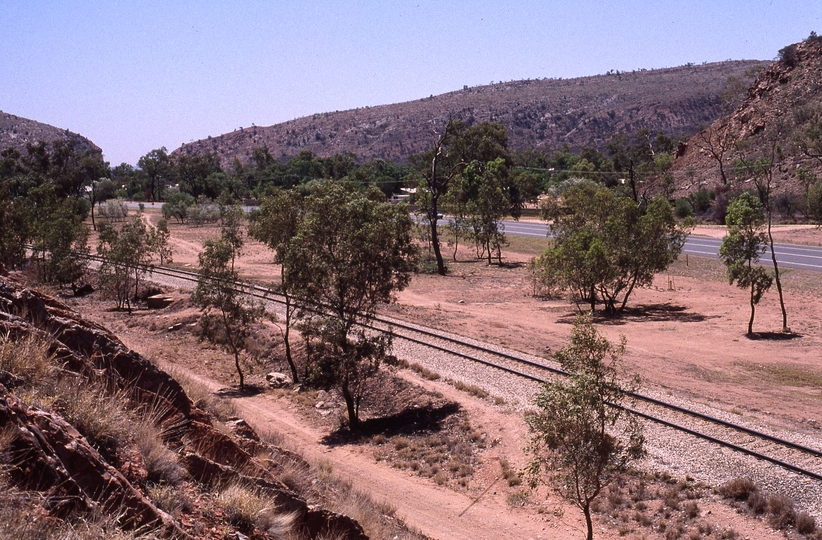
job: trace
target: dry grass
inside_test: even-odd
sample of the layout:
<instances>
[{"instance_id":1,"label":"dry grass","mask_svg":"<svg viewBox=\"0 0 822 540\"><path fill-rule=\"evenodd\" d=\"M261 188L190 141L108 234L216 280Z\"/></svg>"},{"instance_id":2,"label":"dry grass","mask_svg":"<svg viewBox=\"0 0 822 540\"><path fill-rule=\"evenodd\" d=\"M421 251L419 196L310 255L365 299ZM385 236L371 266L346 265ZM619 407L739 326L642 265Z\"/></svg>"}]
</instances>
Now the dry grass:
<instances>
[{"instance_id":1,"label":"dry grass","mask_svg":"<svg viewBox=\"0 0 822 540\"><path fill-rule=\"evenodd\" d=\"M190 512L193 508L193 503L185 494L175 486L166 484L152 484L147 487L147 493L149 498L156 506L169 514L177 520L182 512Z\"/></svg>"},{"instance_id":2,"label":"dry grass","mask_svg":"<svg viewBox=\"0 0 822 540\"><path fill-rule=\"evenodd\" d=\"M804 366L780 363L758 364L743 362L734 362L734 367L739 367L753 374L760 381L784 386L803 387L818 387L822 386L822 371Z\"/></svg>"},{"instance_id":3,"label":"dry grass","mask_svg":"<svg viewBox=\"0 0 822 540\"><path fill-rule=\"evenodd\" d=\"M212 392L205 385L186 375L176 370L172 369L169 373L182 387L194 406L209 413L220 421L224 421L237 416L237 409L231 401L217 396Z\"/></svg>"},{"instance_id":4,"label":"dry grass","mask_svg":"<svg viewBox=\"0 0 822 540\"><path fill-rule=\"evenodd\" d=\"M25 385L47 378L55 368L52 356L48 353L49 345L47 339L35 337L30 335L21 340L15 340L7 333L0 338L0 371L4 371L20 379L19 383Z\"/></svg>"},{"instance_id":5,"label":"dry grass","mask_svg":"<svg viewBox=\"0 0 822 540\"><path fill-rule=\"evenodd\" d=\"M453 381L449 379L447 382L452 385L459 390L467 393L478 398L483 399L487 398L490 394L484 389L476 385L470 384L466 384L460 381Z\"/></svg>"},{"instance_id":6,"label":"dry grass","mask_svg":"<svg viewBox=\"0 0 822 540\"><path fill-rule=\"evenodd\" d=\"M408 366L408 368L417 373L425 379L430 380L436 380L440 379L440 375L424 367L417 363L413 363Z\"/></svg>"},{"instance_id":7,"label":"dry grass","mask_svg":"<svg viewBox=\"0 0 822 540\"><path fill-rule=\"evenodd\" d=\"M499 462L501 467L502 473L502 477L505 479L509 486L516 486L522 484L523 475L521 471L518 471L514 468L511 465L506 459L500 458Z\"/></svg>"},{"instance_id":8,"label":"dry grass","mask_svg":"<svg viewBox=\"0 0 822 540\"><path fill-rule=\"evenodd\" d=\"M749 478L736 478L724 484L717 489L718 493L724 497L742 501L744 501L748 499L752 493L758 491L757 485Z\"/></svg>"},{"instance_id":9,"label":"dry grass","mask_svg":"<svg viewBox=\"0 0 822 540\"><path fill-rule=\"evenodd\" d=\"M183 481L187 474L185 470L179 463L178 455L164 445L158 429L150 419L145 419L137 424L135 434L135 442L141 456L148 475L147 479L154 483L164 483L176 485Z\"/></svg>"},{"instance_id":10,"label":"dry grass","mask_svg":"<svg viewBox=\"0 0 822 540\"><path fill-rule=\"evenodd\" d=\"M395 436L389 439L376 454L377 460L383 460L396 468L414 471L421 476L431 478L439 485L444 485L453 480L462 487L467 486L468 481L473 472L473 449L470 439L472 431L469 426L462 426L464 433L455 436L444 433L434 433L423 436Z\"/></svg>"},{"instance_id":11,"label":"dry grass","mask_svg":"<svg viewBox=\"0 0 822 540\"><path fill-rule=\"evenodd\" d=\"M526 505L529 501L530 497L530 491L526 489L520 489L508 495L506 501L509 506L514 507L522 507Z\"/></svg>"},{"instance_id":12,"label":"dry grass","mask_svg":"<svg viewBox=\"0 0 822 540\"><path fill-rule=\"evenodd\" d=\"M215 500L225 513L230 523L234 525L243 531L250 532L256 527L277 537L286 535L293 530L297 515L292 513L281 513L273 505L270 498L257 489L238 483L231 483L216 494Z\"/></svg>"}]
</instances>

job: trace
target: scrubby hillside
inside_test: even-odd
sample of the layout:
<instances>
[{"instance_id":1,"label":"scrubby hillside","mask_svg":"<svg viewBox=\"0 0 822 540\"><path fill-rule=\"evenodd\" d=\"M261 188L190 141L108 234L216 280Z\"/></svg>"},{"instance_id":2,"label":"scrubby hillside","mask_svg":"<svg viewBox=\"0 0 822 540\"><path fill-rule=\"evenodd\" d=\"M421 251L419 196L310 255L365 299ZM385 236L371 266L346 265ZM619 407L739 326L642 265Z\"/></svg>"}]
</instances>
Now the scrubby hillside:
<instances>
[{"instance_id":1,"label":"scrubby hillside","mask_svg":"<svg viewBox=\"0 0 822 540\"><path fill-rule=\"evenodd\" d=\"M173 152L191 156L213 151L220 156L223 166L229 166L235 157L244 162L250 161L254 147L268 146L271 155L279 159L291 157L307 149L322 157L350 151L367 159L382 158L400 160L430 148L448 116L469 122L498 121L508 128L512 149L533 148L559 149L564 144L577 149L587 145L602 149L610 138L617 132L635 133L644 128L673 136L690 135L723 114L723 96L732 98L732 81L745 80L751 68L763 64L756 61L730 61L657 70L643 70L563 80L526 80L475 87L405 103L322 113L267 127L251 127L184 145Z\"/></svg>"},{"instance_id":2,"label":"scrubby hillside","mask_svg":"<svg viewBox=\"0 0 822 540\"><path fill-rule=\"evenodd\" d=\"M773 163L773 185L775 192L803 193L807 184L802 184L814 175L822 177L822 159L813 155L822 153L821 149L806 151L809 143L819 145L819 131L822 124L822 39L812 36L805 41L786 47L780 51L780 59L760 72L742 104L730 116L724 116L696 135L680 148L680 155L673 165L672 171L676 185L675 197L690 194L702 188L713 189L727 184L726 189L737 190L752 187L752 171L738 166L744 161L753 162L763 158Z\"/></svg>"},{"instance_id":3,"label":"scrubby hillside","mask_svg":"<svg viewBox=\"0 0 822 540\"><path fill-rule=\"evenodd\" d=\"M312 494L297 493L284 482L284 477L305 479L313 469L297 455L268 442L240 418L223 418L223 423L207 411L208 399L193 403L179 382L128 348L105 328L89 321L51 297L32 290L7 275L0 275L0 538L30 539L51 538L126 538L145 533L168 538L326 538L368 540L361 527L355 520L308 503L329 500L322 495L324 489L338 497L352 491L327 477L297 482L312 486Z\"/></svg>"},{"instance_id":4,"label":"scrubby hillside","mask_svg":"<svg viewBox=\"0 0 822 540\"><path fill-rule=\"evenodd\" d=\"M81 152L88 150L101 153L101 149L88 139L76 133L32 120L20 117L0 111L0 151L12 147L25 154L26 144L35 144L41 141L51 143L56 140L67 141L74 141L75 149Z\"/></svg>"}]
</instances>

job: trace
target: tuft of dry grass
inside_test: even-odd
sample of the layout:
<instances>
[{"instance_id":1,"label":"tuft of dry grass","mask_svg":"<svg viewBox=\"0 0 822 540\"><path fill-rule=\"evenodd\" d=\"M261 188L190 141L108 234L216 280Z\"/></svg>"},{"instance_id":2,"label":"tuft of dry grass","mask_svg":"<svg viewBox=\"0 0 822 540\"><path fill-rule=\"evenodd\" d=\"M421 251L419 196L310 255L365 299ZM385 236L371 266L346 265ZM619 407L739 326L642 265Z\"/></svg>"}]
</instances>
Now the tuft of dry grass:
<instances>
[{"instance_id":1,"label":"tuft of dry grass","mask_svg":"<svg viewBox=\"0 0 822 540\"><path fill-rule=\"evenodd\" d=\"M147 487L147 493L150 500L158 507L168 513L177 520L182 512L190 512L193 508L193 503L185 494L175 486L166 484L152 484Z\"/></svg>"},{"instance_id":2,"label":"tuft of dry grass","mask_svg":"<svg viewBox=\"0 0 822 540\"><path fill-rule=\"evenodd\" d=\"M148 481L156 483L166 483L174 486L183 481L187 474L184 468L180 465L178 455L164 445L158 429L150 419L145 419L138 423L135 433L135 442L142 458L144 466L148 474Z\"/></svg>"},{"instance_id":3,"label":"tuft of dry grass","mask_svg":"<svg viewBox=\"0 0 822 540\"><path fill-rule=\"evenodd\" d=\"M281 513L273 505L270 499L258 489L239 483L231 483L219 491L215 498L216 503L223 509L230 523L244 531L250 532L256 527L275 536L284 536L293 530L297 517L296 513Z\"/></svg>"},{"instance_id":4,"label":"tuft of dry grass","mask_svg":"<svg viewBox=\"0 0 822 540\"><path fill-rule=\"evenodd\" d=\"M770 525L776 529L784 529L795 525L797 516L794 506L794 500L784 495L771 495L767 501L767 510L770 515L769 520Z\"/></svg>"},{"instance_id":5,"label":"tuft of dry grass","mask_svg":"<svg viewBox=\"0 0 822 540\"><path fill-rule=\"evenodd\" d=\"M801 534L809 535L815 533L817 529L816 526L815 518L803 511L798 513L796 517L796 530Z\"/></svg>"},{"instance_id":6,"label":"tuft of dry grass","mask_svg":"<svg viewBox=\"0 0 822 540\"><path fill-rule=\"evenodd\" d=\"M457 389L461 391L465 392L478 398L483 399L487 398L490 394L482 388L476 385L470 384L466 384L460 381L447 380L451 384Z\"/></svg>"},{"instance_id":7,"label":"tuft of dry grass","mask_svg":"<svg viewBox=\"0 0 822 540\"><path fill-rule=\"evenodd\" d=\"M736 478L720 486L717 491L724 497L741 501L747 500L753 492L759 491L757 485L749 478Z\"/></svg>"},{"instance_id":8,"label":"tuft of dry grass","mask_svg":"<svg viewBox=\"0 0 822 540\"><path fill-rule=\"evenodd\" d=\"M417 373L425 379L433 381L441 378L439 374L424 367L417 363L413 363L408 366L408 368Z\"/></svg>"},{"instance_id":9,"label":"tuft of dry grass","mask_svg":"<svg viewBox=\"0 0 822 540\"><path fill-rule=\"evenodd\" d=\"M502 476L507 482L509 486L517 486L522 484L522 480L523 476L521 471L518 471L514 468L511 465L506 459L500 457L499 461L501 468L502 472Z\"/></svg>"},{"instance_id":10,"label":"tuft of dry grass","mask_svg":"<svg viewBox=\"0 0 822 540\"><path fill-rule=\"evenodd\" d=\"M21 340L13 340L8 332L0 337L0 372L5 372L19 379L20 384L27 385L48 378L55 367L53 360L53 356L49 354L49 343L45 338L29 335Z\"/></svg>"},{"instance_id":11,"label":"tuft of dry grass","mask_svg":"<svg viewBox=\"0 0 822 540\"><path fill-rule=\"evenodd\" d=\"M526 489L520 489L508 495L506 501L509 506L514 507L522 507L526 505L529 501L530 495L530 491Z\"/></svg>"}]
</instances>

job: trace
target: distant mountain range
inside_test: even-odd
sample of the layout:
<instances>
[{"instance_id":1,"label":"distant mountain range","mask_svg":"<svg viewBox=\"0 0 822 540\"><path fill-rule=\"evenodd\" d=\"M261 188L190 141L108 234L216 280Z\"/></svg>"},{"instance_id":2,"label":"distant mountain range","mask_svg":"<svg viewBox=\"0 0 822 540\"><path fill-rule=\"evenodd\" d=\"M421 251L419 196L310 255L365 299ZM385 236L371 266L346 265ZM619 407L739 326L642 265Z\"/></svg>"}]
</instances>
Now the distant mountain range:
<instances>
[{"instance_id":1,"label":"distant mountain range","mask_svg":"<svg viewBox=\"0 0 822 540\"><path fill-rule=\"evenodd\" d=\"M572 150L587 146L603 149L611 137L618 132L634 133L644 128L671 136L690 135L719 118L728 107L722 98L723 94L733 99L733 86L744 80L743 91L750 84L752 68L768 64L761 61L727 61L662 69L616 72L581 78L524 80L469 88L409 102L316 114L267 127L253 126L186 144L175 150L176 154L197 155L212 151L220 156L223 166L229 166L236 157L244 163L251 159L254 148L266 146L274 157L285 160L306 149L321 157L349 151L365 159L384 158L401 161L430 147L449 116L467 122L498 121L508 128L512 148L560 149L566 143Z\"/></svg>"},{"instance_id":2,"label":"distant mountain range","mask_svg":"<svg viewBox=\"0 0 822 540\"><path fill-rule=\"evenodd\" d=\"M55 140L61 140L66 141L71 140L75 141L75 148L80 151L91 150L102 153L101 149L87 138L70 131L0 111L0 151L12 147L16 149L25 155L27 143L36 144L41 140L50 143Z\"/></svg>"}]
</instances>

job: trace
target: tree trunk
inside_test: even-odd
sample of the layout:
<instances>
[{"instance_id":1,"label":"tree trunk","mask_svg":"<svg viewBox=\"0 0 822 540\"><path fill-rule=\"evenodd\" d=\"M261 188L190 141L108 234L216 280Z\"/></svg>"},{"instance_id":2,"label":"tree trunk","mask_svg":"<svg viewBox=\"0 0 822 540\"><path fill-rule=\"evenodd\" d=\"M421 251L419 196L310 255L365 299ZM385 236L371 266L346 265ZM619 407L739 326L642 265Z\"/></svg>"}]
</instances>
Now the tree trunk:
<instances>
[{"instance_id":1,"label":"tree trunk","mask_svg":"<svg viewBox=\"0 0 822 540\"><path fill-rule=\"evenodd\" d=\"M345 379L342 384L341 388L346 404L349 420L349 426L352 431L358 430L360 423L358 417L358 413L356 409L354 399L350 392L347 379Z\"/></svg>"},{"instance_id":2,"label":"tree trunk","mask_svg":"<svg viewBox=\"0 0 822 540\"><path fill-rule=\"evenodd\" d=\"M286 318L285 323L285 328L283 334L286 359L292 374L292 382L295 384L299 382L297 368L293 360L289 340L292 312L291 297L286 293L284 293Z\"/></svg>"},{"instance_id":3,"label":"tree trunk","mask_svg":"<svg viewBox=\"0 0 822 540\"><path fill-rule=\"evenodd\" d=\"M748 325L747 335L750 336L753 334L752 329L753 321L754 323L755 311L754 292L755 284L752 284L750 298L751 313Z\"/></svg>"},{"instance_id":4,"label":"tree trunk","mask_svg":"<svg viewBox=\"0 0 822 540\"><path fill-rule=\"evenodd\" d=\"M242 370L240 365L239 354L235 348L234 352L235 364L239 377L239 389L242 390L244 389L244 378Z\"/></svg>"},{"instance_id":5,"label":"tree trunk","mask_svg":"<svg viewBox=\"0 0 822 540\"><path fill-rule=\"evenodd\" d=\"M584 504L582 508L586 523L587 530L586 539L589 540L593 540L593 527L590 508L590 504Z\"/></svg>"},{"instance_id":6,"label":"tree trunk","mask_svg":"<svg viewBox=\"0 0 822 540\"><path fill-rule=\"evenodd\" d=\"M787 321L787 315L783 296L783 292L781 284L780 274L774 249L774 243L771 230L771 212L769 208L767 211L768 221L768 231L769 245L771 253L772 262L774 269L774 275L777 287L782 315L782 333L790 333Z\"/></svg>"},{"instance_id":7,"label":"tree trunk","mask_svg":"<svg viewBox=\"0 0 822 540\"><path fill-rule=\"evenodd\" d=\"M444 276L446 273L444 261L441 252L437 227L437 210L438 208L436 198L432 196L432 204L431 202L432 215L429 215L429 218L431 230L431 237L432 245L437 263L437 271L439 275Z\"/></svg>"}]
</instances>

